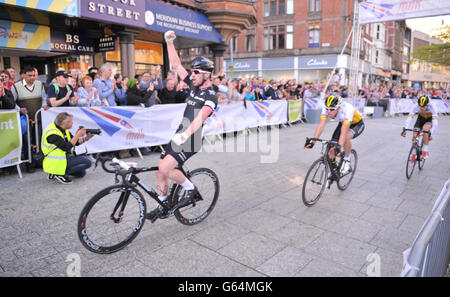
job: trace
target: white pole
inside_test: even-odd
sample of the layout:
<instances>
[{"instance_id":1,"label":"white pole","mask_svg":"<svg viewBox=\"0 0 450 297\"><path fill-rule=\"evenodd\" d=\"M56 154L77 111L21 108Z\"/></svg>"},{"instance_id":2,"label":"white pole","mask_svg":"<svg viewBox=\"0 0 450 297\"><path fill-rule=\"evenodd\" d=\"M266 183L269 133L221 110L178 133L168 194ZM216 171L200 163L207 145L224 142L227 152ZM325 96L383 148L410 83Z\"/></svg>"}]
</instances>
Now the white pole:
<instances>
[{"instance_id":1,"label":"white pole","mask_svg":"<svg viewBox=\"0 0 450 297\"><path fill-rule=\"evenodd\" d=\"M329 86L330 82L332 78L332 76L336 69L339 61L339 57L332 71L331 72L326 85L322 93L321 94L321 99L324 100L325 94L326 93ZM338 57L343 55L343 53L349 41L353 31L353 26L352 29L349 34L341 51Z\"/></svg>"}]
</instances>

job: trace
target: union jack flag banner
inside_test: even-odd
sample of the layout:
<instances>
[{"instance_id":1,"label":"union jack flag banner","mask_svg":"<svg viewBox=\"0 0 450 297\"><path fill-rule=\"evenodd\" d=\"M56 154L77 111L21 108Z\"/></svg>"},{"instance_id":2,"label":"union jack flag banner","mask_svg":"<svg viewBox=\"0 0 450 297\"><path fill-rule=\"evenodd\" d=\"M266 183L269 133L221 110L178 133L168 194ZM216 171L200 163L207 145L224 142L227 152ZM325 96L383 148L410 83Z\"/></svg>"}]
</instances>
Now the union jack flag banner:
<instances>
[{"instance_id":1,"label":"union jack flag banner","mask_svg":"<svg viewBox=\"0 0 450 297\"><path fill-rule=\"evenodd\" d=\"M396 20L415 18L427 17L450 14L450 0L374 0L372 1L366 1L359 4L359 24L375 23Z\"/></svg>"}]
</instances>

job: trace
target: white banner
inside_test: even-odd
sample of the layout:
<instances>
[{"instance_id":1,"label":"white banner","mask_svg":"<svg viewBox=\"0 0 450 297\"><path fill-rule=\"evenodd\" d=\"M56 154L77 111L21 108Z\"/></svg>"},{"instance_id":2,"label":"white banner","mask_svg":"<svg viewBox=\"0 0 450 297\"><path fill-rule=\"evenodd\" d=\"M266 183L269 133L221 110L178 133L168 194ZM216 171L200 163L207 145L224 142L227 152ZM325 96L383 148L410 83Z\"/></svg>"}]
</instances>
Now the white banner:
<instances>
[{"instance_id":1,"label":"white banner","mask_svg":"<svg viewBox=\"0 0 450 297\"><path fill-rule=\"evenodd\" d=\"M87 143L76 147L76 153L81 154L87 152L92 153L153 146L168 143L178 127L182 120L183 112L185 104L170 104L168 105L159 105L148 108L134 107L94 107L90 108L84 107L67 107L51 108L47 111L42 111L42 123L43 131L55 119L57 114L61 112L67 112L75 117L73 119L74 124L70 132L74 135L80 126L91 129L102 129L102 134L94 137Z\"/></svg>"},{"instance_id":2,"label":"white banner","mask_svg":"<svg viewBox=\"0 0 450 297\"><path fill-rule=\"evenodd\" d=\"M93 153L160 145L169 143L182 120L185 104L172 104L168 105L156 105L150 108L132 107L83 107L51 108L47 111L42 111L42 125L43 129L53 122L59 112L67 112L73 115L73 126L70 131L74 136L80 125L92 129L101 129L103 133L99 136L95 136L87 143L76 147L76 153L81 154L86 152ZM259 126L287 123L287 100L277 101L247 102L247 108L244 107L243 102L238 102L219 106L215 113L207 120L203 132L204 136L221 134Z\"/></svg>"},{"instance_id":3,"label":"white banner","mask_svg":"<svg viewBox=\"0 0 450 297\"><path fill-rule=\"evenodd\" d=\"M409 113L412 109L417 103L417 99L390 99L390 103L389 110L391 116L392 116L399 113ZM440 113L450 113L450 102L445 101L440 99L432 99L432 101L436 106L439 114Z\"/></svg>"},{"instance_id":4,"label":"white banner","mask_svg":"<svg viewBox=\"0 0 450 297\"><path fill-rule=\"evenodd\" d=\"M375 23L396 20L415 18L427 17L450 14L450 0L374 0L372 1L366 1L359 4L359 24Z\"/></svg>"},{"instance_id":5,"label":"white banner","mask_svg":"<svg viewBox=\"0 0 450 297\"><path fill-rule=\"evenodd\" d=\"M0 168L16 165L21 163L22 139L21 125L19 113L15 110L4 110L0 112Z\"/></svg>"}]
</instances>

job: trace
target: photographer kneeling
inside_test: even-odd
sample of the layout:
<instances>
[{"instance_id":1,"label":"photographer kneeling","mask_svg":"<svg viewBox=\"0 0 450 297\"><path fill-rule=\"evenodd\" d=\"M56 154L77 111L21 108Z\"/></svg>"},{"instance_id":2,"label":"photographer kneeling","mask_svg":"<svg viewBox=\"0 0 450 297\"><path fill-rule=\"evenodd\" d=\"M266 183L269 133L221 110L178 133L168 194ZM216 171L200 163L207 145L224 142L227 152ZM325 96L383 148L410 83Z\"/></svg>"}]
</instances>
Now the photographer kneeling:
<instances>
[{"instance_id":1,"label":"photographer kneeling","mask_svg":"<svg viewBox=\"0 0 450 297\"><path fill-rule=\"evenodd\" d=\"M82 144L92 138L94 134L86 134L86 129L84 128L78 130L74 136L70 133L69 129L71 129L73 124L73 115L69 115L66 111L58 114L54 122L47 127L43 133L41 144L42 152L44 155L43 166L44 172L48 173L48 179L51 180L55 179L64 184L69 184L73 181L69 179L69 175L81 178L86 175L86 171L92 164L89 158L75 155L74 150L75 146Z\"/></svg>"}]
</instances>

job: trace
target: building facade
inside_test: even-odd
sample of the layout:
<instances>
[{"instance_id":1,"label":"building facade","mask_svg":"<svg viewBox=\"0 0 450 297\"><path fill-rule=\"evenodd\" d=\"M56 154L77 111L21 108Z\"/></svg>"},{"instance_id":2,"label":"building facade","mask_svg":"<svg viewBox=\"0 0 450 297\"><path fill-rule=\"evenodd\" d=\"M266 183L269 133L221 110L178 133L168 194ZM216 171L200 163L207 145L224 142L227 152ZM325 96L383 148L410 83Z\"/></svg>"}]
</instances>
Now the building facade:
<instances>
[{"instance_id":1,"label":"building facade","mask_svg":"<svg viewBox=\"0 0 450 297\"><path fill-rule=\"evenodd\" d=\"M351 30L353 13L353 0L326 1L320 0L256 0L255 4L257 13L257 23L234 38L232 42L233 54L227 53L225 61L225 68L227 73L232 76L250 76L255 75L270 79L296 79L300 81L321 81L325 79L337 63L342 82L347 79L350 56L350 42L342 57L338 57Z\"/></svg>"},{"instance_id":2,"label":"building facade","mask_svg":"<svg viewBox=\"0 0 450 297\"><path fill-rule=\"evenodd\" d=\"M408 76L405 79L405 83L409 86L419 89L434 88L446 88L450 87L450 66L435 65L418 59L411 59ZM442 41L431 37L428 35L415 29L411 34L411 51L414 52L419 47L443 43Z\"/></svg>"},{"instance_id":3,"label":"building facade","mask_svg":"<svg viewBox=\"0 0 450 297\"><path fill-rule=\"evenodd\" d=\"M42 76L41 80L50 80L58 67L63 67L68 71L75 68L87 73L88 68L94 66L98 67L107 62L114 66L114 72L131 77L137 73L150 72L157 67L161 67L164 73L170 67L165 47L164 32L171 30L175 31L178 37L175 42L176 48L186 48L210 46L214 56L220 56L221 48L226 41L216 25L223 26L220 20L210 21L206 12L215 10L210 6L229 1L212 1L176 0L171 1L155 0L46 0L34 1L30 0L18 1L0 0L0 65L3 69L11 66L18 70L28 65L34 65ZM239 25L233 28L240 31L252 24L251 20L254 12L252 4L242 1L235 6L237 10L249 12L240 16ZM233 23L233 19L228 19L226 24ZM251 19L246 23L241 21Z\"/></svg>"}]
</instances>

